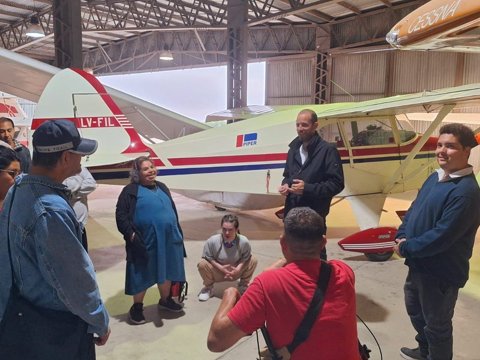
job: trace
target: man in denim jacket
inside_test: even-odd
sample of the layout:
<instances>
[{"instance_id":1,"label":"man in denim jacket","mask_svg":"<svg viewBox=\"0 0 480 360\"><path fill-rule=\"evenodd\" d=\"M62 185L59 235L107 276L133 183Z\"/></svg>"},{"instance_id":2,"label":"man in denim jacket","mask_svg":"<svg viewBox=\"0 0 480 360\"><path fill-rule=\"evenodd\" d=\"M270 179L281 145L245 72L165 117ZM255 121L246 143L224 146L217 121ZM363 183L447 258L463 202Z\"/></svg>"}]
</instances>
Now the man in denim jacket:
<instances>
[{"instance_id":1,"label":"man in denim jacket","mask_svg":"<svg viewBox=\"0 0 480 360\"><path fill-rule=\"evenodd\" d=\"M33 162L29 175L19 176L16 180L15 191L10 190L0 214L0 320L2 319L10 293L11 281L11 269L8 250L8 242L10 243L15 283L21 295L37 307L69 312L79 317L88 325L87 330L90 335L88 352L93 353L90 359L95 359L93 342L99 345L106 344L110 333L108 313L101 299L92 262L82 246L81 239L81 227L69 202L69 195L67 189L62 183L66 178L80 172L81 157L95 152L97 148L97 141L81 138L73 122L66 120L57 120L44 122L33 134ZM7 222L10 233L7 237Z\"/></svg>"}]
</instances>

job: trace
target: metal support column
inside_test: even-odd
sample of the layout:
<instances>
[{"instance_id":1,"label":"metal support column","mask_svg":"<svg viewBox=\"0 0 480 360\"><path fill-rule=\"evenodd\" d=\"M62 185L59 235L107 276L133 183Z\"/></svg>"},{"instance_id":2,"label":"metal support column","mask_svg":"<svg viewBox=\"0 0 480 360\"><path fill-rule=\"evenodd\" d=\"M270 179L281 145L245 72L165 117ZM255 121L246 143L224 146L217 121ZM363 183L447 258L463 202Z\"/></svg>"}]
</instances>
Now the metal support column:
<instances>
[{"instance_id":1,"label":"metal support column","mask_svg":"<svg viewBox=\"0 0 480 360\"><path fill-rule=\"evenodd\" d=\"M331 47L331 29L330 25L321 25L316 28L316 49L317 51L315 73L315 86L314 103L319 104L330 103L330 91L332 58L328 53Z\"/></svg>"},{"instance_id":2,"label":"metal support column","mask_svg":"<svg viewBox=\"0 0 480 360\"><path fill-rule=\"evenodd\" d=\"M83 64L82 59L82 30L81 11L80 0L53 0L54 35L55 55L56 60L55 65L61 68L73 67L82 68Z\"/></svg>"},{"instance_id":3,"label":"metal support column","mask_svg":"<svg viewBox=\"0 0 480 360\"><path fill-rule=\"evenodd\" d=\"M228 61L227 68L227 108L235 108L247 106L247 59L248 33L247 26L248 4L248 0L229 0L227 8L228 15L227 18L228 43L227 52Z\"/></svg>"},{"instance_id":4,"label":"metal support column","mask_svg":"<svg viewBox=\"0 0 480 360\"><path fill-rule=\"evenodd\" d=\"M324 53L317 53L316 62L315 87L315 98L314 100L315 104L321 104L328 103L330 98L330 76L329 78L330 73L329 69L330 69L331 58L328 54Z\"/></svg>"}]
</instances>

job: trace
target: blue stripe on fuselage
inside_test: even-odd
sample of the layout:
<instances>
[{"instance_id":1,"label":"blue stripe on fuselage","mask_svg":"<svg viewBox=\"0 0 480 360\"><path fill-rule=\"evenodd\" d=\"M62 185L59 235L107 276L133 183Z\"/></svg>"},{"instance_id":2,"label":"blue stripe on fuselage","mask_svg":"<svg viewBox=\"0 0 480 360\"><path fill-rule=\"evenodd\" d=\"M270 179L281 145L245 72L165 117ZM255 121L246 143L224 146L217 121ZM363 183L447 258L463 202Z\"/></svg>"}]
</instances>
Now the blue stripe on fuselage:
<instances>
[{"instance_id":1,"label":"blue stripe on fuselage","mask_svg":"<svg viewBox=\"0 0 480 360\"><path fill-rule=\"evenodd\" d=\"M176 168L164 169L160 169L156 172L158 176L185 175L199 174L218 173L235 172L259 170L278 169L283 169L286 163L275 163L273 164L262 164L240 165L215 166L205 167ZM120 179L129 178L129 170L124 171L106 172L92 172L93 177L97 180ZM397 161L404 160L407 156L406 154L401 156L393 156L372 158L354 159L353 163L383 162L386 161ZM433 158L436 156L432 153L425 153L423 154L418 154L414 159L429 158ZM349 159L343 159L341 164L346 164L350 163Z\"/></svg>"},{"instance_id":2,"label":"blue stripe on fuselage","mask_svg":"<svg viewBox=\"0 0 480 360\"><path fill-rule=\"evenodd\" d=\"M262 164L246 165L224 166L207 167L193 168L183 168L161 169L157 171L157 176L182 175L196 174L209 173L222 173L226 172L247 171L267 169L271 169L284 168L286 163L281 163L279 164Z\"/></svg>"}]
</instances>

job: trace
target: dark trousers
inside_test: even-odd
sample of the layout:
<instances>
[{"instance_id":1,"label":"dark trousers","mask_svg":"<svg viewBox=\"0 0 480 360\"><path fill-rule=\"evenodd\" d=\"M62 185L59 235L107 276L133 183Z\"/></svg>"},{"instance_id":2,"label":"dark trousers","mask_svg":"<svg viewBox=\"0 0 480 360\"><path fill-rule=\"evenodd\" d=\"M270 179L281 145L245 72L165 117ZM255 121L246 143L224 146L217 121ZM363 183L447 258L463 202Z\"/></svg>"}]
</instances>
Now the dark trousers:
<instances>
[{"instance_id":1,"label":"dark trousers","mask_svg":"<svg viewBox=\"0 0 480 360\"><path fill-rule=\"evenodd\" d=\"M427 356L427 360L451 360L453 357L453 331L452 320L459 289L433 276L409 270L404 287L405 303L407 312L410 318L411 322L417 333L415 338L419 345L422 355Z\"/></svg>"}]
</instances>

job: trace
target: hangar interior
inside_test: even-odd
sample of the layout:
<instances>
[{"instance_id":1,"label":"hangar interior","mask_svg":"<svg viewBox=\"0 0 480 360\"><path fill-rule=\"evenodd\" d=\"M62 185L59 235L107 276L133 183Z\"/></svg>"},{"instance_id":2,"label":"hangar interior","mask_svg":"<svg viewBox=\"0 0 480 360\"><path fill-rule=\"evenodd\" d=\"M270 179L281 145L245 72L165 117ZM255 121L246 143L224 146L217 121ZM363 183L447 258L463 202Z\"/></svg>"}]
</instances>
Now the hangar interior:
<instances>
[{"instance_id":1,"label":"hangar interior","mask_svg":"<svg viewBox=\"0 0 480 360\"><path fill-rule=\"evenodd\" d=\"M95 75L106 75L169 70L222 65L228 65L228 103L231 108L246 106L246 63L258 61L266 61L266 105L315 104L365 100L450 87L480 82L479 54L473 53L421 52L395 50L385 42L385 35L401 18L428 1L423 0L145 0L0 0L0 47L58 67L74 66L92 70ZM209 353L205 346L206 331L220 299L214 298L206 304L196 302L196 294L201 285L195 266L201 251L201 241L187 241L190 293L185 316L178 318L165 314L157 314L155 293L152 289L147 297L147 314L152 320L143 327L131 327L126 322L130 299L123 295L123 241L114 226L113 211L119 187L101 187L92 195L89 231L96 240L92 245L92 254L102 292L112 317L113 334L109 345L98 349L98 359L165 359L188 358L211 359L243 359L257 356L254 336L244 340L233 349L220 355ZM331 212L332 241L327 245L331 254L347 261L357 273L358 312L371 328L381 344L385 359L396 359L399 346L412 345L412 333L403 307L402 290L405 268L397 257L386 263L368 263L364 258L340 251L333 240L354 232L355 228L349 208L341 204ZM477 245L475 252L471 283L461 295L455 317L455 346L458 360L477 359L480 349L475 336L480 318L478 308L480 288L478 260L480 256ZM246 234L257 241L253 245L265 267L280 255L276 240L282 225L269 210L250 213L239 212ZM186 240L203 240L216 229L219 213L208 207L176 195L175 200L185 224ZM397 225L399 220L391 214L399 207L407 207L414 194L392 200L386 207L385 223ZM32 40L25 33L33 18L37 20L46 36ZM374 341L360 324L360 337L373 349L372 360L381 358ZM410 120L420 133L428 127L428 120ZM477 171L480 167L478 149L471 158ZM160 55L166 51L174 58L170 61L161 60ZM477 129L480 119L471 119L467 125ZM15 95L16 91L0 89Z\"/></svg>"},{"instance_id":2,"label":"hangar interior","mask_svg":"<svg viewBox=\"0 0 480 360\"><path fill-rule=\"evenodd\" d=\"M0 47L61 68L71 66L89 69L96 75L104 75L191 68L228 64L227 108L246 107L246 63L257 61L266 61L265 105L313 104L366 100L402 94L419 92L480 82L479 58L476 53L398 51L385 42L385 34L403 17L428 1L425 0L373 0L351 1L327 0L273 0L257 1L229 0L148 1L114 0L7 0L0 0ZM26 37L26 30L33 20L39 24L45 36L40 38ZM161 60L159 56L166 52L173 57L170 61ZM422 131L428 125L413 121L417 130Z\"/></svg>"}]
</instances>

